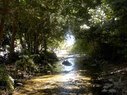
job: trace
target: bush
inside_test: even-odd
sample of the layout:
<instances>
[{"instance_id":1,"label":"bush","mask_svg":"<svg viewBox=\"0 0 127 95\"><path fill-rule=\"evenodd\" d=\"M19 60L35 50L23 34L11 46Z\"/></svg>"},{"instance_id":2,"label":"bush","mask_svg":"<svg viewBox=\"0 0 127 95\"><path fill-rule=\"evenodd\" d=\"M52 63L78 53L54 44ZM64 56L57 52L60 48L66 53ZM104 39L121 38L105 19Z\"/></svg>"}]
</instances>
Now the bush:
<instances>
[{"instance_id":1,"label":"bush","mask_svg":"<svg viewBox=\"0 0 127 95\"><path fill-rule=\"evenodd\" d=\"M43 65L47 65L47 63L55 63L53 62L58 60L56 54L52 52L46 52L46 54L42 53L41 54L33 55L33 59L35 63Z\"/></svg>"},{"instance_id":2,"label":"bush","mask_svg":"<svg viewBox=\"0 0 127 95\"><path fill-rule=\"evenodd\" d=\"M0 65L0 87L4 88L4 89L8 90L8 94L12 93L14 90L14 79L9 75L8 74L4 65Z\"/></svg>"},{"instance_id":3,"label":"bush","mask_svg":"<svg viewBox=\"0 0 127 95\"><path fill-rule=\"evenodd\" d=\"M18 52L13 52L15 53L9 53L5 55L6 60L6 64L10 64L14 63L18 60L20 60L20 55L22 55Z\"/></svg>"},{"instance_id":4,"label":"bush","mask_svg":"<svg viewBox=\"0 0 127 95\"><path fill-rule=\"evenodd\" d=\"M121 49L117 46L112 45L107 43L103 43L99 44L97 48L95 50L92 55L93 58L99 60L104 60L110 63L117 63L122 62L126 59L124 57L125 55L126 54L122 54L122 50L124 49Z\"/></svg>"},{"instance_id":5,"label":"bush","mask_svg":"<svg viewBox=\"0 0 127 95\"><path fill-rule=\"evenodd\" d=\"M21 57L23 58L21 59L17 61L16 60L15 66L16 64L16 69L18 70L25 71L29 73L37 71L38 69L37 65L34 63L33 59L28 56L23 55L25 56Z\"/></svg>"},{"instance_id":6,"label":"bush","mask_svg":"<svg viewBox=\"0 0 127 95\"><path fill-rule=\"evenodd\" d=\"M56 54L53 52L46 52L46 54L45 54L47 58L51 59L52 60L58 60Z\"/></svg>"},{"instance_id":7,"label":"bush","mask_svg":"<svg viewBox=\"0 0 127 95\"><path fill-rule=\"evenodd\" d=\"M6 60L3 56L0 56L0 64L4 64Z\"/></svg>"}]
</instances>

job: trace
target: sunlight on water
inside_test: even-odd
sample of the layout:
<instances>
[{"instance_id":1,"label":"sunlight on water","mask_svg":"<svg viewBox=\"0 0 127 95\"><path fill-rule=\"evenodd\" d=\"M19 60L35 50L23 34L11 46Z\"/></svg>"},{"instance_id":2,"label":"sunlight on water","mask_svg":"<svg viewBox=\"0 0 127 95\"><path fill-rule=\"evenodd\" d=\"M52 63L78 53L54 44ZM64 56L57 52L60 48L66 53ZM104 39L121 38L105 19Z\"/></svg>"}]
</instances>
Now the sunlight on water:
<instances>
[{"instance_id":1,"label":"sunlight on water","mask_svg":"<svg viewBox=\"0 0 127 95\"><path fill-rule=\"evenodd\" d=\"M72 80L75 79L76 75L77 76L75 72L75 59L73 58L68 58L70 59L66 59L73 65L69 66L64 66L63 71L64 71L68 73L63 74L63 78L62 76L60 80L65 82L66 81Z\"/></svg>"},{"instance_id":2,"label":"sunlight on water","mask_svg":"<svg viewBox=\"0 0 127 95\"><path fill-rule=\"evenodd\" d=\"M15 91L15 94L12 95L93 95L92 93L88 94L87 92L92 85L90 82L91 78L87 76L80 74L83 73L85 74L85 71L83 70L78 70L76 69L76 65L75 65L77 62L76 58L67 58L63 60L61 60L57 63L59 64L58 67L60 66L61 72L60 70L59 74L56 74L52 75L54 74L39 76L33 77L33 78L27 81L26 82L24 86L20 89L18 90L20 91ZM62 65L62 63L64 60L68 60L72 65L70 66L66 66ZM32 93L34 94L31 94Z\"/></svg>"},{"instance_id":3,"label":"sunlight on water","mask_svg":"<svg viewBox=\"0 0 127 95\"><path fill-rule=\"evenodd\" d=\"M64 74L63 77L60 78L60 81L65 82L66 82L76 79L76 73L72 72L66 74Z\"/></svg>"},{"instance_id":4,"label":"sunlight on water","mask_svg":"<svg viewBox=\"0 0 127 95\"><path fill-rule=\"evenodd\" d=\"M62 71L71 71L75 68L72 66L64 66L64 70Z\"/></svg>"},{"instance_id":5,"label":"sunlight on water","mask_svg":"<svg viewBox=\"0 0 127 95\"><path fill-rule=\"evenodd\" d=\"M70 59L66 59L73 65L69 66L64 66L63 71L71 71L75 69L74 65L75 67L75 59L73 58L68 58Z\"/></svg>"}]
</instances>

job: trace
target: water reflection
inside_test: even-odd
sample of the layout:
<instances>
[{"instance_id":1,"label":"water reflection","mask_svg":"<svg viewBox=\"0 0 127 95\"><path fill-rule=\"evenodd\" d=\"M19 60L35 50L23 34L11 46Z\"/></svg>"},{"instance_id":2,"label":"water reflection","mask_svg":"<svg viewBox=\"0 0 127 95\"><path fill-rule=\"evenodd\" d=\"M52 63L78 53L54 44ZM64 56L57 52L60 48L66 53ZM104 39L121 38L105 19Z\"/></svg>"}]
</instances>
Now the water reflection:
<instances>
[{"instance_id":1,"label":"water reflection","mask_svg":"<svg viewBox=\"0 0 127 95\"><path fill-rule=\"evenodd\" d=\"M74 72L68 72L70 73L62 74L62 76L59 81L63 82L67 82L75 79L76 75Z\"/></svg>"},{"instance_id":2,"label":"water reflection","mask_svg":"<svg viewBox=\"0 0 127 95\"><path fill-rule=\"evenodd\" d=\"M68 72L73 70L75 68L72 66L64 66L63 71L66 72L67 71Z\"/></svg>"},{"instance_id":3,"label":"water reflection","mask_svg":"<svg viewBox=\"0 0 127 95\"><path fill-rule=\"evenodd\" d=\"M75 69L75 59L74 58L70 58L66 60L71 63L71 66L69 66L63 65L63 71L65 72L69 72Z\"/></svg>"}]
</instances>

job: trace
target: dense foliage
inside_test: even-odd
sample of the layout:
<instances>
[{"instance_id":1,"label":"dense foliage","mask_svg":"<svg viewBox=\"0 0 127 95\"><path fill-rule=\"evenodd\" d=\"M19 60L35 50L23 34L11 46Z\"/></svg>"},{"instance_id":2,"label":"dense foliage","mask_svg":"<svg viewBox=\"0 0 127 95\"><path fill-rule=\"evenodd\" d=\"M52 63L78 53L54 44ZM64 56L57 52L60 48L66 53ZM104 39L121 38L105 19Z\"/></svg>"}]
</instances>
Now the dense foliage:
<instances>
[{"instance_id":1,"label":"dense foliage","mask_svg":"<svg viewBox=\"0 0 127 95\"><path fill-rule=\"evenodd\" d=\"M64 39L66 34L66 31L69 27L74 37L75 37L76 42L71 52L80 53L84 53L92 57L97 60L104 60L110 62L123 62L127 61L127 4L127 0L1 0L0 3L0 66L2 63L3 67L0 67L0 76L8 80L8 75L7 70L3 71L8 64L13 64L15 69L16 73L23 71L29 73L38 72L38 69L42 70L42 73L45 69L47 72L50 68L52 72L52 63L58 59L54 52L54 49L57 48ZM4 71L7 77L1 75ZM39 68L39 66L42 67L43 68Z\"/></svg>"},{"instance_id":2,"label":"dense foliage","mask_svg":"<svg viewBox=\"0 0 127 95\"><path fill-rule=\"evenodd\" d=\"M93 8L89 7L88 9L87 7L87 12L89 15L89 19L86 20L89 22L83 23L85 24L81 26L80 29L76 35L78 40L75 48L82 50L82 52L87 52L95 58L98 59L104 59L107 61L114 61L118 62L123 61L121 62L126 61L127 54L126 43L127 45L126 36L127 36L126 29L127 26L126 21L127 1L125 0L116 0L110 1L106 0L102 0L101 3ZM80 43L79 41L80 39ZM81 45L82 44L84 45Z\"/></svg>"}]
</instances>

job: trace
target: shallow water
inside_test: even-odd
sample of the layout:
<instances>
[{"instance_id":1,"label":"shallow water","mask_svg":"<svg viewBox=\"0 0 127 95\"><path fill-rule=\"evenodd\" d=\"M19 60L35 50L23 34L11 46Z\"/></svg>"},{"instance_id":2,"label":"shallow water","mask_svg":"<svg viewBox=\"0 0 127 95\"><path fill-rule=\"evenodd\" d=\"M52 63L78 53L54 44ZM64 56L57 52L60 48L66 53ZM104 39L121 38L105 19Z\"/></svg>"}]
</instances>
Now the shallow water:
<instances>
[{"instance_id":1,"label":"shallow water","mask_svg":"<svg viewBox=\"0 0 127 95\"><path fill-rule=\"evenodd\" d=\"M62 65L62 63L64 60L58 61L56 67L57 71L59 68L59 74L51 75L47 75L35 77L27 81L26 81L24 86L19 88L16 88L13 94L14 95L94 95L92 91L91 90L92 85L91 82L91 77L87 75L87 70L81 70L77 69L76 64L76 59L74 58L68 58L70 59L65 59L72 63L72 66L66 66Z\"/></svg>"}]
</instances>

